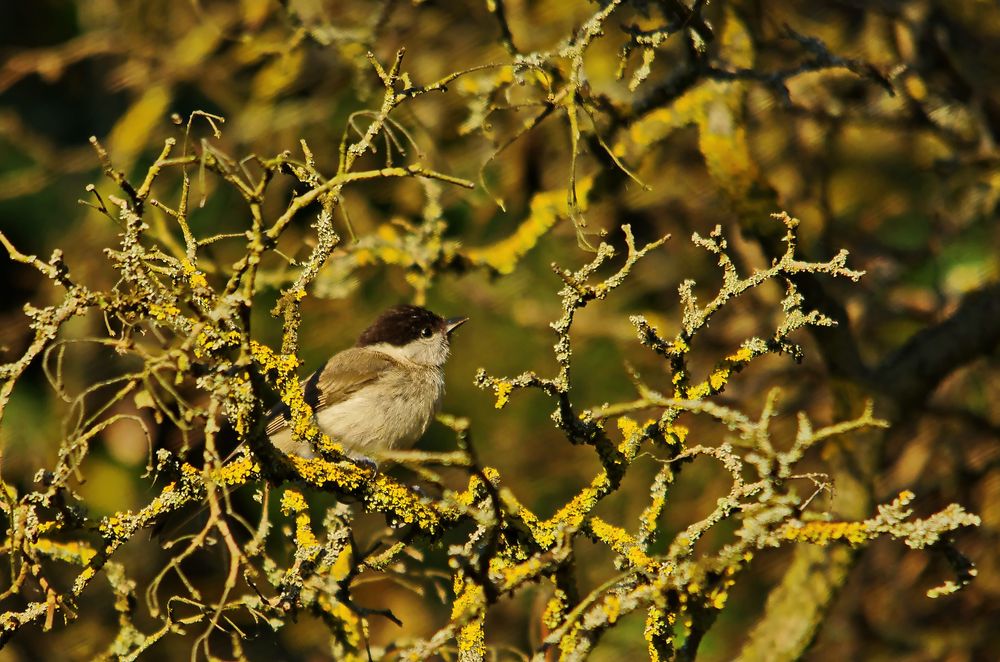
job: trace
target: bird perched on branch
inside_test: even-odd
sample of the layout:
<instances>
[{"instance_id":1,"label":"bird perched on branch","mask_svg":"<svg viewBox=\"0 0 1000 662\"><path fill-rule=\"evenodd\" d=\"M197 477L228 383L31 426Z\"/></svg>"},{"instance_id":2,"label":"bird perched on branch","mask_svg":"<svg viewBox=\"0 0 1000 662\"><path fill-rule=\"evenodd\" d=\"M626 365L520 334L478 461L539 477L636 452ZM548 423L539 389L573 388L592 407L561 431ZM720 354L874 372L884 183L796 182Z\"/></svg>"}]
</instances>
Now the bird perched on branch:
<instances>
[{"instance_id":1,"label":"bird perched on branch","mask_svg":"<svg viewBox=\"0 0 1000 662\"><path fill-rule=\"evenodd\" d=\"M364 463L373 462L382 451L411 447L423 434L439 410L444 393L444 366L450 352L450 334L468 319L464 317L445 319L420 306L401 305L386 310L361 334L355 346L337 353L302 382L304 398L313 410L315 421L323 432L344 446L350 456ZM306 441L293 438L288 405L280 404L269 413L266 432L273 445L283 453L310 459L316 454ZM205 505L177 525L173 514L160 518L152 529L152 535L170 537L205 509ZM226 460L236 456L239 446Z\"/></svg>"},{"instance_id":2,"label":"bird perched on branch","mask_svg":"<svg viewBox=\"0 0 1000 662\"><path fill-rule=\"evenodd\" d=\"M439 409L444 392L444 366L449 355L451 333L468 319L464 317L445 319L420 306L401 305L386 310L361 334L355 346L337 353L303 382L304 398L313 410L317 426L331 438L343 444L350 454L365 457L377 456L381 451L411 447L423 434ZM273 410L265 430L273 444L284 453L312 459L314 451L307 443L293 438L288 407L283 404Z\"/></svg>"}]
</instances>

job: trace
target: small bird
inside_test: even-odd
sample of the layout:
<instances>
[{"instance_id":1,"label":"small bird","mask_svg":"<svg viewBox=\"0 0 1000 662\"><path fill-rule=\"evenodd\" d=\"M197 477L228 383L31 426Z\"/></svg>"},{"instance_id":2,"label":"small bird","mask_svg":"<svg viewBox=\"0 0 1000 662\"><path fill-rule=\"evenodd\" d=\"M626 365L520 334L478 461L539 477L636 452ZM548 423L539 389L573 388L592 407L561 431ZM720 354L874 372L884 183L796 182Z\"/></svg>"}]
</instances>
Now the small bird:
<instances>
[{"instance_id":1,"label":"small bird","mask_svg":"<svg viewBox=\"0 0 1000 662\"><path fill-rule=\"evenodd\" d=\"M304 398L313 410L317 426L332 439L343 444L351 456L367 459L375 457L382 451L411 447L421 437L440 408L445 389L443 369L450 352L450 334L469 318L463 317L445 319L420 306L400 305L386 310L361 334L355 346L335 354L320 368L303 381ZM289 422L289 408L282 403L271 411L266 431L272 443L282 452L306 458L314 458L314 451L307 443L293 438Z\"/></svg>"},{"instance_id":2,"label":"small bird","mask_svg":"<svg viewBox=\"0 0 1000 662\"><path fill-rule=\"evenodd\" d=\"M444 392L444 367L450 351L450 334L468 319L464 317L445 319L420 306L399 305L385 311L362 333L354 347L337 353L302 382L305 400L312 407L317 426L335 441L341 443L352 458L363 463L374 462L382 451L411 447L421 437L440 408ZM316 455L307 442L294 439L289 424L289 408L281 403L269 412L266 432L277 450L310 459ZM152 527L152 535L170 538L208 506L204 506L178 524L176 514L167 514ZM226 463L237 454L239 447L226 458Z\"/></svg>"}]
</instances>

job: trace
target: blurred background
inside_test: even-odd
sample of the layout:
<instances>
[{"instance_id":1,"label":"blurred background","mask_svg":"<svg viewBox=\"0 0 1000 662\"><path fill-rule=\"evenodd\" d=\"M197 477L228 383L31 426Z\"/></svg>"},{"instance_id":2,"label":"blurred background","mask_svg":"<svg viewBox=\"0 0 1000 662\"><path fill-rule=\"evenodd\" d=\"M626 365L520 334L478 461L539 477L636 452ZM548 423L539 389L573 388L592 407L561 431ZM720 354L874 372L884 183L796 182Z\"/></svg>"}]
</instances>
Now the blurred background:
<instances>
[{"instance_id":1,"label":"blurred background","mask_svg":"<svg viewBox=\"0 0 1000 662\"><path fill-rule=\"evenodd\" d=\"M592 125L649 190L632 181L605 186L586 209L588 239L623 246L620 225L630 222L641 243L669 233L673 239L641 262L624 288L581 314L574 330L574 402L581 408L634 398L628 364L653 387L669 390L663 364L637 342L628 314L644 314L669 336L680 321L676 286L689 277L704 301L722 282L714 260L688 240L721 225L745 271L770 260L747 232L746 218L784 209L801 220L802 252L822 261L846 247L863 281L825 283L846 310L861 359L876 366L917 332L949 317L964 296L1000 278L1000 162L996 145L1000 121L1000 9L993 1L716 2L704 13L717 37L709 51L727 55L719 34L730 10L744 26L757 72L781 72L810 60L810 50L785 30L821 39L830 53L870 64L893 88L840 67L787 76L787 99L764 76L747 80L736 117L754 163L741 169L741 153L705 140L712 123L676 103L693 84L680 75L692 61L691 45L679 36L663 42L642 85L628 89L639 56L630 58L623 81L615 77L628 28L657 16L644 2L622 9L588 50L584 69L590 93L610 110ZM87 138L95 134L134 182L154 160L167 136L184 140L184 123L195 109L225 117L218 140L205 120L192 122L192 146L204 139L233 158L274 156L307 140L321 172L336 172L338 146L360 110L378 108L383 91L364 54L386 62L405 45L404 69L421 85L461 68L510 60L497 20L484 3L420 2L40 0L6 5L0 23L0 228L23 253L45 256L60 247L77 279L96 288L114 284L102 249L115 243L120 228L78 200L95 201L84 186L115 194ZM877 502L913 489L919 515L956 501L984 518L981 528L960 532L955 544L978 565L979 575L966 590L932 601L923 592L950 577L944 558L881 540L866 550L806 660L986 660L1000 650L1000 375L996 348L955 370L888 433L873 492ZM592 451L569 445L550 422L551 401L536 392L519 392L503 412L472 381L480 366L495 375L555 372L550 323L562 314L551 263L575 269L591 259L569 220L561 220L528 252L510 276L450 268L433 277L426 304L444 316L469 315L453 346L444 411L469 418L482 463L495 467L527 506L546 517L587 484L599 466ZM571 136L564 119L547 119L504 149L482 171L488 190L441 189L444 237L467 247L486 246L512 234L529 215L534 194L565 188L570 170ZM483 164L530 117L535 87L510 85L487 100L508 109L477 117L498 73L472 73L394 115L423 164L478 182ZM349 344L383 307L414 299L421 265L355 264L346 253L332 259L303 303L300 348L307 368ZM818 426L844 417L835 398L840 379L810 335L799 334L806 358L766 357L740 374L717 400L756 416L770 387L783 388L780 423L793 430L795 411L806 410ZM23 491L57 452L68 407L35 365L18 384L0 429L3 479ZM80 491L95 516L144 505L157 488L142 478L149 446L137 427L124 422L105 431L87 459ZM700 649L700 660L733 659L793 552L781 548L756 557ZM421 223L426 190L414 179L360 183L344 193L351 224L337 220L341 237L378 235ZM117 617L109 605L51 633L23 631L0 654L0 660L90 659L114 638ZM32 269L3 258L0 267L0 362L16 360L31 338L22 306L51 304L62 295ZM512 41L521 53L554 49L599 7L589 2L505 2ZM782 292L775 284L743 297L718 317L695 349L694 364L705 368L748 336L773 330ZM389 582L361 586L358 602L390 604L404 627L373 619L373 642L430 635L447 618L448 607ZM191 226L197 236L246 231L248 206L232 188L212 176L193 178ZM669 499L666 529L676 531L708 514L729 486L722 469L706 462L688 467ZM535 644L544 588L531 586L489 613L489 644L525 650ZM75 392L122 369L110 349L82 343L66 349L63 380ZM254 650L284 659L325 659L325 629L306 617ZM296 270L270 255L255 309L255 336L276 348L282 327L267 311ZM634 521L657 463L638 460L624 489L597 510L612 521ZM601 661L646 654L641 614L607 633L593 656ZM578 565L584 587L608 578L607 550L581 541ZM142 539L121 550L140 584L156 571L157 542ZM316 239L305 213L283 237L278 249L290 257L305 257ZM608 169L608 155L591 138L578 163L578 178ZM209 262L224 270L238 254L239 244L221 241L204 249ZM454 448L454 433L435 424L420 446L440 451ZM289 177L264 204L267 219L280 215L294 184ZM104 322L97 316L64 329L68 338L100 335ZM175 206L180 179L167 173L153 196ZM151 649L148 659L173 659L189 648L168 641ZM700 444L718 444L724 432L706 425L691 432ZM171 447L178 435L154 422L154 443ZM643 123L657 109L673 109L662 130ZM722 525L703 544L719 546L731 530ZM150 208L150 223L168 224L169 216ZM427 563L444 562L444 550L430 550ZM753 187L739 179L753 170Z\"/></svg>"}]
</instances>

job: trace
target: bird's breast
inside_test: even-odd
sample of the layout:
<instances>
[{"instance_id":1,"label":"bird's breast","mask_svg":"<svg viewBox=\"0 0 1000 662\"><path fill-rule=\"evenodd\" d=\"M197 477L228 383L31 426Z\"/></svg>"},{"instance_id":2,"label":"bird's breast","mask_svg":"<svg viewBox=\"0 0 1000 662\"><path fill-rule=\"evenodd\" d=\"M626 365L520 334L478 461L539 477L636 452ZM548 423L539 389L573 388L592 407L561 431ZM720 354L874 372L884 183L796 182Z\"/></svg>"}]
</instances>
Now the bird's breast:
<instances>
[{"instance_id":1,"label":"bird's breast","mask_svg":"<svg viewBox=\"0 0 1000 662\"><path fill-rule=\"evenodd\" d=\"M325 408L317 414L317 423L324 432L351 449L367 455L386 450L410 447L421 437L439 410L444 391L443 373L435 368L419 368L405 371L396 371L357 392L347 400Z\"/></svg>"}]
</instances>

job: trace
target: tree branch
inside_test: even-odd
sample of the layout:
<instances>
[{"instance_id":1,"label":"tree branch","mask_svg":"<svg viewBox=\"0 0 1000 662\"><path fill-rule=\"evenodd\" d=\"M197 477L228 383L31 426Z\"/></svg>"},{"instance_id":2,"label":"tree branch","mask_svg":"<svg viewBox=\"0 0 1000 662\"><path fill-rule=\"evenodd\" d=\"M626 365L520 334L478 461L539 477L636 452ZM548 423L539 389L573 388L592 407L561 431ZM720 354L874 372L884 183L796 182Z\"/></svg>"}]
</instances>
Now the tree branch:
<instances>
[{"instance_id":1,"label":"tree branch","mask_svg":"<svg viewBox=\"0 0 1000 662\"><path fill-rule=\"evenodd\" d=\"M948 318L917 333L881 362L874 374L876 388L890 395L901 410L905 410L924 401L949 374L968 363L995 350L1000 342L1000 283L993 283L966 295L955 312Z\"/></svg>"}]
</instances>

